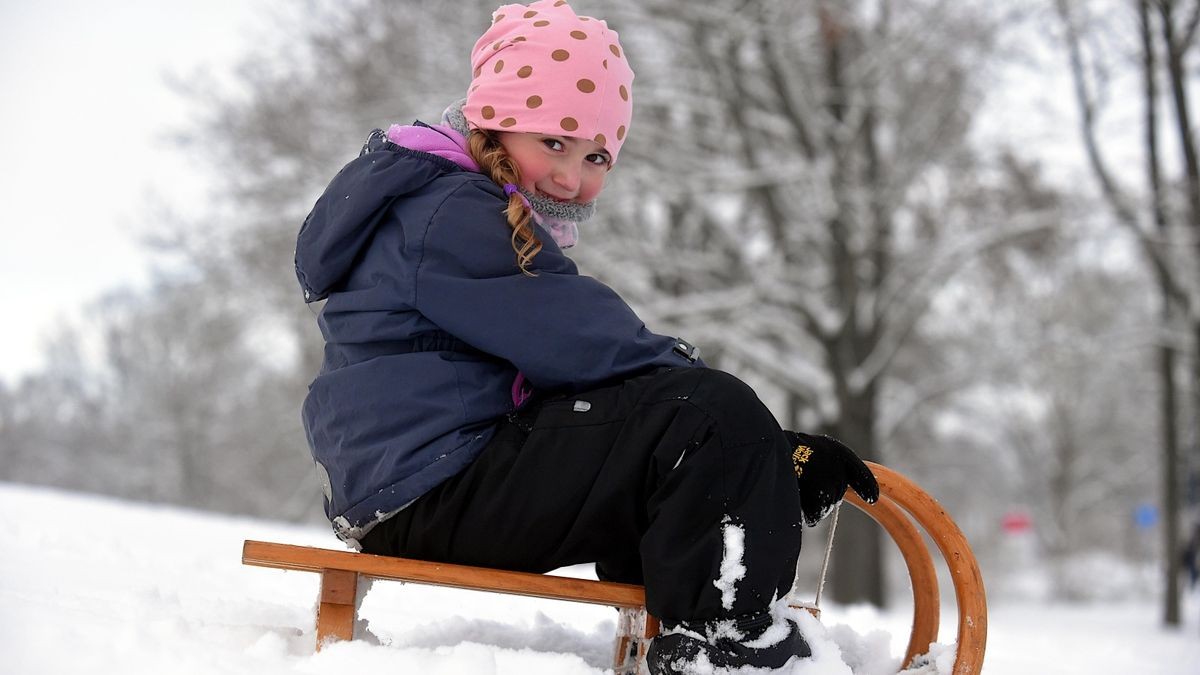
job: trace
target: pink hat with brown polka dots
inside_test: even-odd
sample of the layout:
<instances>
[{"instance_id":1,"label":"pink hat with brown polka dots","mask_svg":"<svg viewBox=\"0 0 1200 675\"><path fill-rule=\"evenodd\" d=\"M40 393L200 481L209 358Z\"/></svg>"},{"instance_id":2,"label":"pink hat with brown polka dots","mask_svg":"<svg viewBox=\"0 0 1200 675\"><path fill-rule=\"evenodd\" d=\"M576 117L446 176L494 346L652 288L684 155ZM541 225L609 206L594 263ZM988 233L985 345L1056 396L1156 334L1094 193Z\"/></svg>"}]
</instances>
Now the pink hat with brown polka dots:
<instances>
[{"instance_id":1,"label":"pink hat with brown polka dots","mask_svg":"<svg viewBox=\"0 0 1200 675\"><path fill-rule=\"evenodd\" d=\"M616 35L603 20L577 15L565 0L542 0L526 5L514 4L502 6L493 13L493 24L475 44L471 61L474 75L462 113L473 127L493 130L542 133L594 140L609 152L614 162L626 137L632 116L631 90L633 74Z\"/></svg>"}]
</instances>

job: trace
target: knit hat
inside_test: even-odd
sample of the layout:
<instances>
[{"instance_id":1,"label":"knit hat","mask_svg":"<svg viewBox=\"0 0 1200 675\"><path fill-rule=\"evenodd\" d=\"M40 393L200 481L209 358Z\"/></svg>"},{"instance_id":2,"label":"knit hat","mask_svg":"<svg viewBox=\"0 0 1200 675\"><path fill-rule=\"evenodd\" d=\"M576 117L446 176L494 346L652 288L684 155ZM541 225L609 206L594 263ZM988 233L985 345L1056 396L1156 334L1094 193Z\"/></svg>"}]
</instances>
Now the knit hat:
<instances>
[{"instance_id":1,"label":"knit hat","mask_svg":"<svg viewBox=\"0 0 1200 675\"><path fill-rule=\"evenodd\" d=\"M540 0L527 5L514 4L502 6L493 13L493 24L474 45L471 62L474 75L463 111L471 126L492 130L541 133L593 140L608 151L614 163L628 132L632 114L631 90L633 75L615 31L610 30L605 21L575 14L565 0Z\"/></svg>"}]
</instances>

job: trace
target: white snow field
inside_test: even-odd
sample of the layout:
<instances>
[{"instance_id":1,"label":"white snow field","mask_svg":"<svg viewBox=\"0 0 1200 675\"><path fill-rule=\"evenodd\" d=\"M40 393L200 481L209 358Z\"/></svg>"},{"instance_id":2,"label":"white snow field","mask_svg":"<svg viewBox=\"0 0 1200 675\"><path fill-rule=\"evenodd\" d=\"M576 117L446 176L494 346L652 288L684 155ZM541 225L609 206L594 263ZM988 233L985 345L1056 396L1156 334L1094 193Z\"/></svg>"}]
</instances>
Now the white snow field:
<instances>
[{"instance_id":1,"label":"white snow field","mask_svg":"<svg viewBox=\"0 0 1200 675\"><path fill-rule=\"evenodd\" d=\"M313 611L318 584L314 574L247 567L240 564L241 541L249 538L337 548L339 544L323 529L205 514L0 483L0 672L9 675L120 673L124 675L323 673L354 674L577 674L609 672L614 609L377 581L364 603L361 614L380 641L336 643L314 654ZM1152 598L1143 604L1070 606L992 601L985 674L1200 674L1200 600L1193 594L1186 603L1187 624L1179 631L1162 630ZM823 625L804 616L802 625L814 648L814 658L790 668L793 675L882 675L895 672L908 632L907 608L883 614L866 607L825 607ZM920 670L921 675L949 674L953 649L939 644L935 665ZM942 640L953 641L954 616L945 615ZM586 576L591 570L582 566L565 572Z\"/></svg>"}]
</instances>

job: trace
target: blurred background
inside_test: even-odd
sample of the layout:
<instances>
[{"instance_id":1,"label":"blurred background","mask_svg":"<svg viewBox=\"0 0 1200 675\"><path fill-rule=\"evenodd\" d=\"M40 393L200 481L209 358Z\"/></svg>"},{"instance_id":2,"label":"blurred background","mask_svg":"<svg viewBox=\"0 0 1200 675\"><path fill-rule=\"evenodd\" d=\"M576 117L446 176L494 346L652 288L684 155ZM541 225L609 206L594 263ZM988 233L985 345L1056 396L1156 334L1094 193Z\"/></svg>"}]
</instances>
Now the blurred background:
<instances>
[{"instance_id":1,"label":"blurred background","mask_svg":"<svg viewBox=\"0 0 1200 675\"><path fill-rule=\"evenodd\" d=\"M576 0L577 12L606 18L619 33L636 71L634 124L620 165L571 257L622 294L655 332L682 335L702 347L707 362L751 381L785 426L837 435L862 455L907 473L941 501L973 542L991 597L1075 601L1153 598L1166 625L1180 623L1180 598L1194 582L1200 511L1200 161L1195 134L1200 0L913 0ZM489 23L496 1L53 2L0 2L0 276L5 299L0 362L0 479L291 521L322 523L320 494L299 420L299 405L321 361L315 309L304 305L291 267L295 234L322 188L377 126L438 118L469 84L469 48ZM886 539L848 509L839 530L829 590L836 601L887 603L908 593L903 567Z\"/></svg>"}]
</instances>

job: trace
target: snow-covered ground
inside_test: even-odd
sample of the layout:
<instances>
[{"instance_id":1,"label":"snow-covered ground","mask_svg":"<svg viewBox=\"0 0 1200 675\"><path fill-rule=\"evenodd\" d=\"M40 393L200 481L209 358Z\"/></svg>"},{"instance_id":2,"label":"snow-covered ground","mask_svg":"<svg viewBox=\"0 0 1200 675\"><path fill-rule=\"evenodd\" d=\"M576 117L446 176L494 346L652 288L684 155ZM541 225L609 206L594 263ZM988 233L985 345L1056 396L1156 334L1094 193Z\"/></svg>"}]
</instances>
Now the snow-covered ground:
<instances>
[{"instance_id":1,"label":"snow-covered ground","mask_svg":"<svg viewBox=\"0 0 1200 675\"><path fill-rule=\"evenodd\" d=\"M17 675L109 673L136 674L406 673L437 674L542 673L564 675L607 672L615 612L606 608L384 582L375 583L361 612L380 642L339 643L314 654L313 610L317 588L317 575L241 566L241 541L252 538L337 548L324 529L217 516L0 483L0 663L0 673ZM988 647L984 673L998 675L1039 673L1152 675L1200 673L1200 601L1192 595L1186 608L1189 623L1180 631L1162 630L1154 604L1068 606L994 601L990 606ZM825 607L823 624L804 622L816 658L793 669L794 675L881 675L895 672L908 629L906 610L883 614L864 607ZM950 631L943 639L953 641L953 616L944 617ZM948 673L948 650L936 672ZM583 567L568 573L588 574Z\"/></svg>"}]
</instances>

